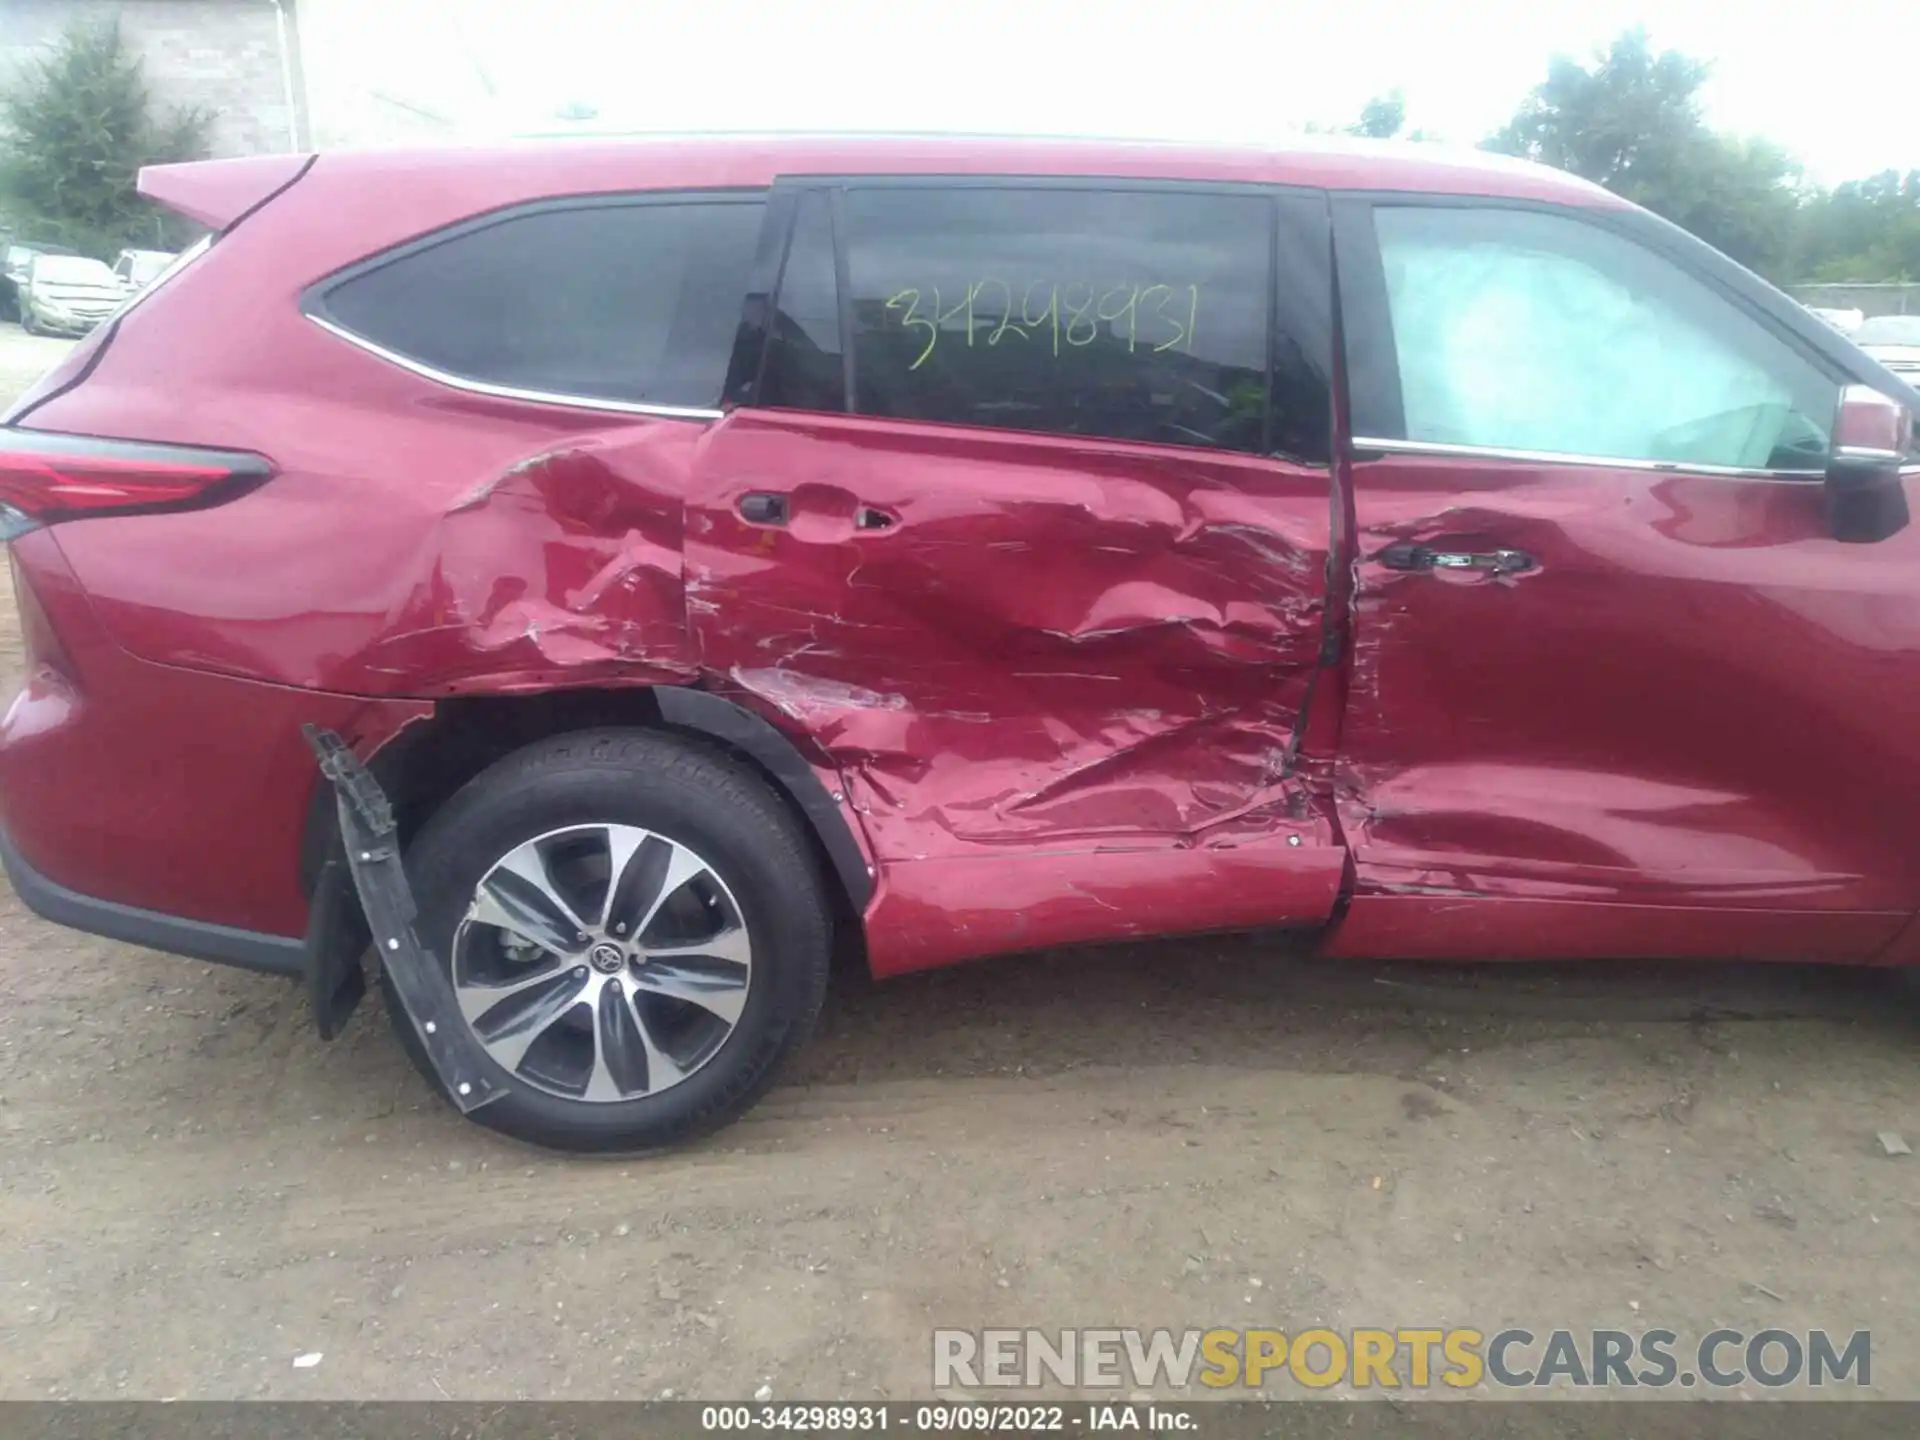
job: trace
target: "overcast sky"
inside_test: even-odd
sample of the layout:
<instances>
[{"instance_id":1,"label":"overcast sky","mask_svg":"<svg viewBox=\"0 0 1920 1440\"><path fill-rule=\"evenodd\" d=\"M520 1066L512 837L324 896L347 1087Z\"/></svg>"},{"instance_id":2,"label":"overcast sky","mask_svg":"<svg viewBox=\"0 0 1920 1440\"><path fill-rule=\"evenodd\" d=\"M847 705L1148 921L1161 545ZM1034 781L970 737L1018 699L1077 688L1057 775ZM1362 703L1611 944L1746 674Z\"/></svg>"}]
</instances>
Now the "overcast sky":
<instances>
[{"instance_id":1,"label":"overcast sky","mask_svg":"<svg viewBox=\"0 0 1920 1440\"><path fill-rule=\"evenodd\" d=\"M1823 184L1892 167L1920 167L1920 0L1775 0L1764 6L1716 0L1589 0L1571 3L1458 0L1439 5L1335 0L1300 7L1277 0L1117 0L1104 6L1065 0L563 0L433 0L415 9L382 0L336 0L303 8L303 30L311 28L310 81L324 84L329 30L339 38L340 60L366 87L441 115L461 132L550 128L555 110L571 101L597 107L604 126L639 129L952 130L1280 141L1309 122L1347 122L1372 94L1402 88L1410 124L1470 145L1503 122L1557 52L1585 57L1628 26L1645 25L1656 47L1675 47L1715 65L1705 96L1711 124L1780 142ZM387 41L370 46L355 17Z\"/></svg>"}]
</instances>

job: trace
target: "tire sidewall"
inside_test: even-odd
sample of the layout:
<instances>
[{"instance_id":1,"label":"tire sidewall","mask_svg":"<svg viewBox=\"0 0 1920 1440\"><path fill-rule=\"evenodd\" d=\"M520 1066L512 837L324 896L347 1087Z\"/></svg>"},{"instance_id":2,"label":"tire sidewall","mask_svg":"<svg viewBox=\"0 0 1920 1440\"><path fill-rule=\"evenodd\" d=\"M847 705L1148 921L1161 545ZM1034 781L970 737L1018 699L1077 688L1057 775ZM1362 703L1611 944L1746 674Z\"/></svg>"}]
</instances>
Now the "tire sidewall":
<instances>
[{"instance_id":1,"label":"tire sidewall","mask_svg":"<svg viewBox=\"0 0 1920 1440\"><path fill-rule=\"evenodd\" d=\"M783 1055L804 1035L818 1009L828 947L813 875L788 863L766 843L765 823L750 811L715 803L712 794L673 775L634 769L615 758L620 741L606 738L580 748L579 759L504 776L498 785L485 784L493 772L461 791L425 828L407 855L420 939L451 978L453 936L485 873L516 846L545 833L582 825L625 823L659 833L692 848L712 866L733 896L753 947L749 993L739 1021L718 1052L684 1081L656 1095L615 1102L574 1101L537 1088L485 1057L506 1094L471 1114L473 1119L518 1137L571 1149L628 1149L665 1142L707 1127L751 1102ZM411 1032L402 1013L394 1021Z\"/></svg>"}]
</instances>

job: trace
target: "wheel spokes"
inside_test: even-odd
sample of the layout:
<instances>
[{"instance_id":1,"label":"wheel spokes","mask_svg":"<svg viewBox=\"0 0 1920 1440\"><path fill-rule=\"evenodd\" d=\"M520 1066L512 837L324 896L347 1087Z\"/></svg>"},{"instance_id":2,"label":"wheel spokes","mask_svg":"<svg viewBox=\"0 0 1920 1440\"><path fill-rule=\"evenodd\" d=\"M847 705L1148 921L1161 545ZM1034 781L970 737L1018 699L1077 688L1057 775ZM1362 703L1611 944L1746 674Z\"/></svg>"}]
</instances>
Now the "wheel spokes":
<instances>
[{"instance_id":1,"label":"wheel spokes","mask_svg":"<svg viewBox=\"0 0 1920 1440\"><path fill-rule=\"evenodd\" d=\"M710 870L706 862L691 851L663 837L648 834L630 853L630 860L610 887L606 918L611 933L631 938L641 937L669 900L688 882Z\"/></svg>"},{"instance_id":2,"label":"wheel spokes","mask_svg":"<svg viewBox=\"0 0 1920 1440\"><path fill-rule=\"evenodd\" d=\"M667 846L667 842L658 840L636 827L612 825L605 827L605 841L608 853L607 883L598 922L611 933L632 933L614 931L612 927L628 918L623 911L623 887L629 891L636 885L645 883L646 862L634 863L641 850Z\"/></svg>"},{"instance_id":3,"label":"wheel spokes","mask_svg":"<svg viewBox=\"0 0 1920 1440\"><path fill-rule=\"evenodd\" d=\"M525 903L520 895L500 885L495 877L489 877L479 889L467 915L469 921L492 927L558 957L566 958L577 943L574 938L578 931L561 928L554 923L555 917Z\"/></svg>"},{"instance_id":4,"label":"wheel spokes","mask_svg":"<svg viewBox=\"0 0 1920 1440\"><path fill-rule=\"evenodd\" d=\"M460 1014L491 1058L523 1083L581 1102L620 1103L659 1093L685 1080L719 1053L741 1020L751 984L752 946L740 910L720 875L695 850L640 826L603 822L553 830L518 845L486 873L454 938L453 979Z\"/></svg>"},{"instance_id":5,"label":"wheel spokes","mask_svg":"<svg viewBox=\"0 0 1920 1440\"><path fill-rule=\"evenodd\" d=\"M462 1014L471 1022L478 1022L491 1011L505 1002L530 990L547 985L566 973L564 967L554 962L526 967L505 980L467 979L456 985L456 997Z\"/></svg>"},{"instance_id":6,"label":"wheel spokes","mask_svg":"<svg viewBox=\"0 0 1920 1440\"><path fill-rule=\"evenodd\" d=\"M748 934L742 925L733 924L709 939L698 941L680 941L664 945L645 947L645 953L650 961L677 961L685 957L698 957L727 962L743 970L751 963L751 951Z\"/></svg>"},{"instance_id":7,"label":"wheel spokes","mask_svg":"<svg viewBox=\"0 0 1920 1440\"><path fill-rule=\"evenodd\" d=\"M506 856L482 882L469 913L470 919L499 928L557 955L569 955L576 950L584 934L583 923L556 887L538 843L529 841Z\"/></svg>"},{"instance_id":8,"label":"wheel spokes","mask_svg":"<svg viewBox=\"0 0 1920 1440\"><path fill-rule=\"evenodd\" d=\"M664 996L694 1005L731 1026L737 1024L747 996L749 971L745 963L717 957L704 951L679 953L677 958L662 958L661 952L650 952L647 963L632 973L629 981L643 994Z\"/></svg>"},{"instance_id":9,"label":"wheel spokes","mask_svg":"<svg viewBox=\"0 0 1920 1440\"><path fill-rule=\"evenodd\" d=\"M641 1032L639 1020L617 978L601 986L595 1008L593 1060L582 1098L592 1101L620 1100L652 1089L647 1043Z\"/></svg>"},{"instance_id":10,"label":"wheel spokes","mask_svg":"<svg viewBox=\"0 0 1920 1440\"><path fill-rule=\"evenodd\" d=\"M632 1010L640 1037L645 1048L649 1091L655 1091L667 1088L684 1079L690 1071L660 1046L639 1002L641 997L636 994L631 997Z\"/></svg>"},{"instance_id":11,"label":"wheel spokes","mask_svg":"<svg viewBox=\"0 0 1920 1440\"><path fill-rule=\"evenodd\" d=\"M575 970L561 970L548 977L544 987L534 981L515 987L470 1022L477 1037L494 1060L510 1072L517 1072L529 1049L584 997L591 978L579 976ZM486 996L487 987L477 987L467 993Z\"/></svg>"}]
</instances>

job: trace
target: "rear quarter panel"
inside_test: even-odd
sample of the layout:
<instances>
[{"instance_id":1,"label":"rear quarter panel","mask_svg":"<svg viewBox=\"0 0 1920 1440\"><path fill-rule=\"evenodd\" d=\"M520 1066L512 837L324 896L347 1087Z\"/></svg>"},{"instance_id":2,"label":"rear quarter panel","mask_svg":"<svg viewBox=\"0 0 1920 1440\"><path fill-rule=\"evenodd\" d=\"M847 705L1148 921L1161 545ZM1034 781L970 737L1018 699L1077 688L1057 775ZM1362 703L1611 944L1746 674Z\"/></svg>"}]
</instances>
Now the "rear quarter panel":
<instances>
[{"instance_id":1,"label":"rear quarter panel","mask_svg":"<svg viewBox=\"0 0 1920 1440\"><path fill-rule=\"evenodd\" d=\"M679 561L681 492L700 426L489 398L451 390L368 355L301 316L298 295L315 278L354 259L469 214L549 190L621 189L617 174L456 173L400 189L330 186L324 158L298 186L220 242L214 253L131 314L87 382L33 410L27 422L39 428L253 450L273 461L277 477L244 499L211 511L63 525L59 542L107 631L136 657L286 684L363 695L433 695L604 682L646 683L689 675Z\"/></svg>"}]
</instances>

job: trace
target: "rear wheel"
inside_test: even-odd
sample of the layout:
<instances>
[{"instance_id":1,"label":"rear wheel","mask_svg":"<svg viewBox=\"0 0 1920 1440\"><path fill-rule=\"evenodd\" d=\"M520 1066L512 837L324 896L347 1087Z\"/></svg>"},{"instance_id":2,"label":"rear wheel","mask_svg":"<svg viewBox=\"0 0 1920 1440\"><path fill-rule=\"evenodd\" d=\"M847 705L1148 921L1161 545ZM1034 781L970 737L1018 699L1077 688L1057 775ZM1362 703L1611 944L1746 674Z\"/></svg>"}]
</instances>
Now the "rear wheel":
<instances>
[{"instance_id":1,"label":"rear wheel","mask_svg":"<svg viewBox=\"0 0 1920 1440\"><path fill-rule=\"evenodd\" d=\"M407 855L422 940L451 977L462 1017L505 1083L504 1097L472 1113L479 1122L533 1143L571 1150L634 1150L680 1141L724 1124L753 1104L812 1026L824 994L830 948L828 912L810 845L789 811L757 776L714 750L650 731L593 731L558 737L507 757L462 789L425 826ZM434 1078L409 1024L389 991L389 1011L417 1066Z\"/></svg>"}]
</instances>

